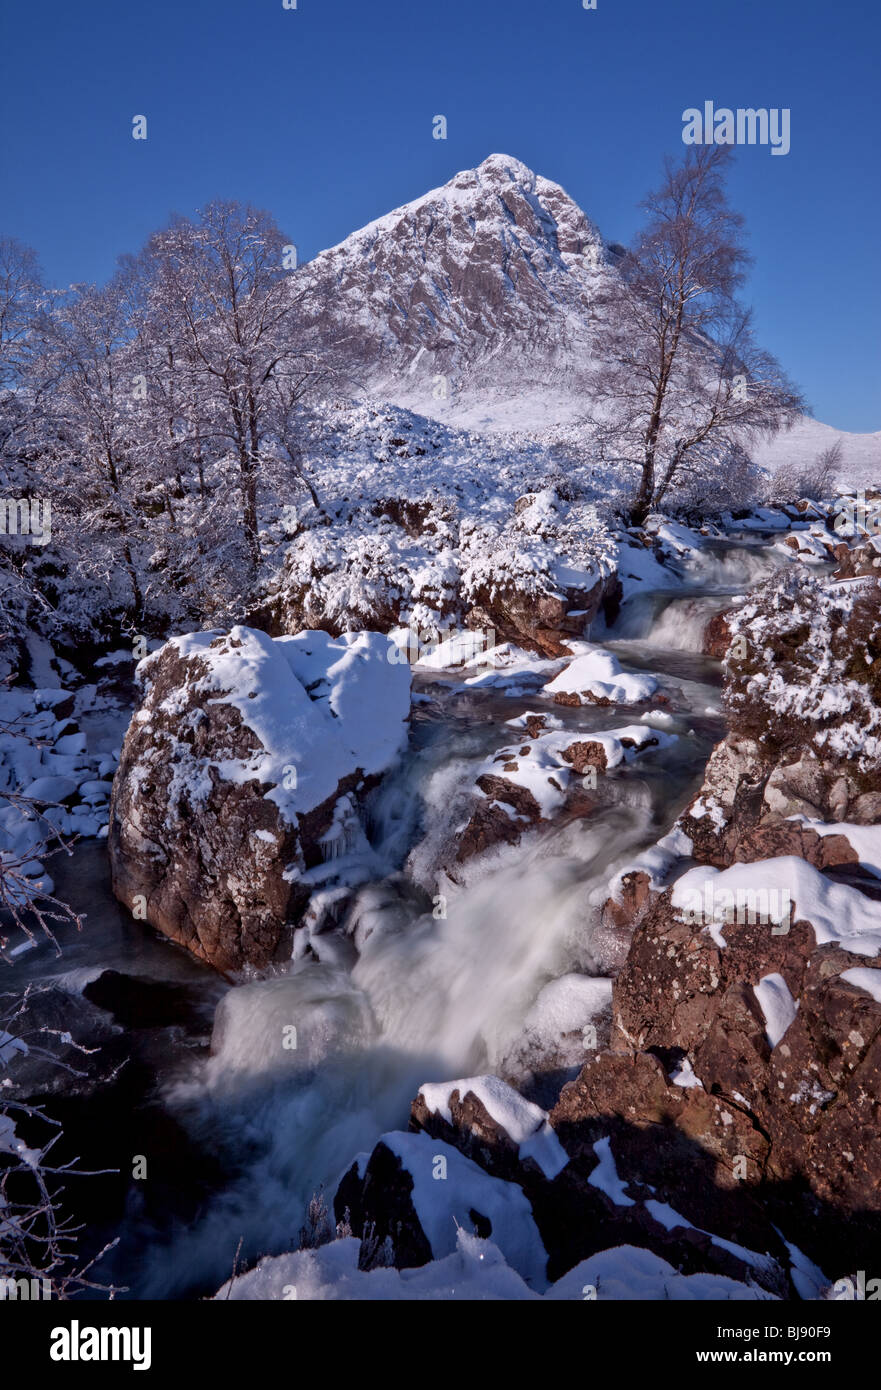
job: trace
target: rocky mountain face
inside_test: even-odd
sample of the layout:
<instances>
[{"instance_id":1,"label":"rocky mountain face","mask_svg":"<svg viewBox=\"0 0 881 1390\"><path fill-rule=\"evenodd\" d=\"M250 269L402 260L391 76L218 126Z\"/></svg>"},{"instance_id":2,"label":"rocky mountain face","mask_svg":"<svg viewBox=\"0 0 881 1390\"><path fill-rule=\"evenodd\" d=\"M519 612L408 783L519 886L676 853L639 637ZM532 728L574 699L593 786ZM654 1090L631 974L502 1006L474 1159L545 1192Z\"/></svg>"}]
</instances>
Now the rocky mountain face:
<instances>
[{"instance_id":1,"label":"rocky mountain face","mask_svg":"<svg viewBox=\"0 0 881 1390\"><path fill-rule=\"evenodd\" d=\"M560 375L581 372L589 354L591 303L614 258L604 247L599 232L564 190L507 155L493 154L475 169L460 172L447 184L367 225L302 268L296 279L303 321L333 352L356 386L399 403L448 399L446 394L466 386L471 394L514 378L535 383Z\"/></svg>"}]
</instances>

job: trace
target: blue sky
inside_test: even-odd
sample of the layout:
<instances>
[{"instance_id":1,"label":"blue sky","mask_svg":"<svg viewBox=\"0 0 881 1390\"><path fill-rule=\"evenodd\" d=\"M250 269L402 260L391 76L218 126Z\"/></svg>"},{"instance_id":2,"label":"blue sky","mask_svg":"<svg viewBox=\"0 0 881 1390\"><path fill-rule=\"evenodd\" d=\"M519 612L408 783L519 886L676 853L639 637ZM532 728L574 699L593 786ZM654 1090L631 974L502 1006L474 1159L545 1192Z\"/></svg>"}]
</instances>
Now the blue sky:
<instances>
[{"instance_id":1,"label":"blue sky","mask_svg":"<svg viewBox=\"0 0 881 1390\"><path fill-rule=\"evenodd\" d=\"M881 177L878 63L881 9L867 0L600 0L590 12L577 0L301 0L289 11L278 0L87 0L76 6L68 0L15 1L0 22L5 64L0 104L3 206L0 229L33 244L54 283L107 278L119 253L136 249L174 210L187 213L216 195L247 200L270 209L305 260L363 224L499 151L513 155L564 186L610 239L626 242L639 224L638 201L657 180L663 153L681 154L682 110L692 105L790 107L792 149L782 158L761 147L741 149L731 183L732 201L746 214L755 266L748 290L761 338L802 386L817 417L843 430L881 429ZM148 116L148 140L132 140L132 116ZM447 116L448 140L432 139L432 116Z\"/></svg>"}]
</instances>

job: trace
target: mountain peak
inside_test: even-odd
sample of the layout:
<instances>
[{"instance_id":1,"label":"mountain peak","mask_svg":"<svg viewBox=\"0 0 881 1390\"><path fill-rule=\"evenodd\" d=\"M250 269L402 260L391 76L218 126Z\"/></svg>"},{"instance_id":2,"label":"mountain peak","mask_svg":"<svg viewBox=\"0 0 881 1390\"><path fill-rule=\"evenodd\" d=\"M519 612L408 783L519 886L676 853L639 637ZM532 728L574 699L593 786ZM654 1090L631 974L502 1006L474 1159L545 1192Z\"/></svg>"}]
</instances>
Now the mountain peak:
<instances>
[{"instance_id":1,"label":"mountain peak","mask_svg":"<svg viewBox=\"0 0 881 1390\"><path fill-rule=\"evenodd\" d=\"M503 380L544 372L579 341L583 347L597 275L606 272L601 235L566 191L509 154L492 153L475 168L461 171L443 185L369 223L304 267L300 281L306 315L323 335L330 315L338 321L333 337L345 336L358 350L359 376L399 395L403 378L408 394L422 378L468 379L473 390L484 368Z\"/></svg>"},{"instance_id":2,"label":"mountain peak","mask_svg":"<svg viewBox=\"0 0 881 1390\"><path fill-rule=\"evenodd\" d=\"M523 184L530 187L534 187L537 180L536 174L520 160L507 154L493 153L486 157L476 168L473 173L487 177L500 177Z\"/></svg>"}]
</instances>

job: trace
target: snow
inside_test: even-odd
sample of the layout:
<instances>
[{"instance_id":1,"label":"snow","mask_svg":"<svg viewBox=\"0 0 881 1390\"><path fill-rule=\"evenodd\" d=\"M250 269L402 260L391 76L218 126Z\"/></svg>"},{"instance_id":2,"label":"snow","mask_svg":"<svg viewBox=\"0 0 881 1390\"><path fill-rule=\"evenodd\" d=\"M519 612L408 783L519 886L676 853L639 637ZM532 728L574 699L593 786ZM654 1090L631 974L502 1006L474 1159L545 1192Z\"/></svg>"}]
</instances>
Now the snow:
<instances>
[{"instance_id":1,"label":"snow","mask_svg":"<svg viewBox=\"0 0 881 1390\"><path fill-rule=\"evenodd\" d=\"M500 643L492 649L489 664L481 656L476 663L480 668L477 674L467 677L465 683L466 687L479 689L492 688L509 697L535 693L551 675L556 674L566 662L566 658L539 658L510 643Z\"/></svg>"},{"instance_id":2,"label":"snow","mask_svg":"<svg viewBox=\"0 0 881 1390\"><path fill-rule=\"evenodd\" d=\"M697 1273L686 1276L651 1251L628 1245L603 1250L574 1266L542 1295L531 1289L508 1263L495 1241L480 1239L461 1228L457 1231L455 1249L443 1258L418 1267L401 1269L379 1267L366 1272L358 1268L360 1241L355 1237L340 1238L315 1249L261 1259L255 1267L225 1284L214 1297L219 1301L397 1301L524 1301L542 1298L558 1301L616 1301L624 1299L689 1301L702 1300L772 1300L774 1296L754 1284L747 1285L726 1276Z\"/></svg>"},{"instance_id":3,"label":"snow","mask_svg":"<svg viewBox=\"0 0 881 1390\"><path fill-rule=\"evenodd\" d=\"M518 1148L520 1159L532 1158L550 1181L568 1164L568 1156L548 1122L547 1112L524 1098L510 1086L495 1076L485 1075L452 1082L422 1085L420 1092L430 1112L440 1114L448 1123L452 1123L450 1101L453 1091L458 1091L461 1100L471 1092L495 1122L503 1129Z\"/></svg>"},{"instance_id":4,"label":"snow","mask_svg":"<svg viewBox=\"0 0 881 1390\"><path fill-rule=\"evenodd\" d=\"M592 700L610 701L614 703L636 704L650 698L658 688L658 681L654 676L625 673L615 655L600 647L590 647L586 644L579 644L579 648L586 648L557 676L544 687L544 694L553 696L558 693L580 695L584 704Z\"/></svg>"},{"instance_id":5,"label":"snow","mask_svg":"<svg viewBox=\"0 0 881 1390\"><path fill-rule=\"evenodd\" d=\"M668 1231L678 1228L691 1229L708 1236L713 1243L754 1268L765 1270L773 1268L775 1262L768 1254L762 1255L736 1243L695 1226L668 1204L648 1199L644 1204L647 1211Z\"/></svg>"},{"instance_id":6,"label":"snow","mask_svg":"<svg viewBox=\"0 0 881 1390\"><path fill-rule=\"evenodd\" d=\"M773 1300L774 1295L753 1284L746 1285L726 1276L707 1274L683 1275L661 1257L650 1251L631 1246L621 1246L592 1256L581 1262L554 1284L547 1297L555 1299L585 1299L585 1289L595 1290L596 1300L663 1300L682 1301L705 1300Z\"/></svg>"},{"instance_id":7,"label":"snow","mask_svg":"<svg viewBox=\"0 0 881 1390\"><path fill-rule=\"evenodd\" d=\"M634 1200L626 1195L624 1190L627 1185L619 1178L612 1151L610 1138L607 1136L595 1142L593 1148L599 1160L597 1165L588 1176L588 1182L602 1191L616 1206L632 1206L636 1204Z\"/></svg>"},{"instance_id":8,"label":"snow","mask_svg":"<svg viewBox=\"0 0 881 1390\"><path fill-rule=\"evenodd\" d=\"M743 636L753 651L768 654L768 661L751 675L743 692L735 690L729 699L735 713L745 703L764 706L769 725L780 726L789 719L813 725L804 742L818 756L851 760L859 772L874 773L881 756L881 713L873 699L870 684L852 676L853 644L846 636L865 587L872 580L849 584L829 583L809 574L785 571L769 586L732 614L729 624L733 634ZM773 638L797 639L797 658L782 664L771 659Z\"/></svg>"},{"instance_id":9,"label":"snow","mask_svg":"<svg viewBox=\"0 0 881 1390\"><path fill-rule=\"evenodd\" d=\"M841 431L806 416L797 421L791 430L782 432L771 440L757 443L753 451L757 464L774 472L779 466L794 464L803 468L813 464L819 454L832 446L840 439L844 448L839 477L853 487L876 485L881 477L881 431L863 434Z\"/></svg>"},{"instance_id":10,"label":"snow","mask_svg":"<svg viewBox=\"0 0 881 1390\"><path fill-rule=\"evenodd\" d=\"M692 819L697 820L708 817L715 828L719 831L723 830L727 822L721 807L717 801L711 797L705 799L700 797L692 803L688 813Z\"/></svg>"},{"instance_id":11,"label":"snow","mask_svg":"<svg viewBox=\"0 0 881 1390\"><path fill-rule=\"evenodd\" d=\"M526 711L522 715L505 721L506 726L518 729L527 729L529 721L536 719L543 720L543 729L549 731L562 728L562 721L556 717L543 711Z\"/></svg>"},{"instance_id":12,"label":"snow","mask_svg":"<svg viewBox=\"0 0 881 1390\"><path fill-rule=\"evenodd\" d=\"M547 1286L545 1271L547 1255L535 1225L530 1203L519 1186L491 1176L456 1149L423 1133L392 1132L382 1135L380 1140L398 1157L413 1180L412 1202L435 1259L440 1259L456 1250L456 1226L470 1226L469 1212L472 1208L491 1222L493 1240L509 1263L531 1287L543 1291ZM445 1177L436 1176L441 1170L438 1158L446 1159Z\"/></svg>"},{"instance_id":13,"label":"snow","mask_svg":"<svg viewBox=\"0 0 881 1390\"><path fill-rule=\"evenodd\" d=\"M602 750L606 760L606 771L610 771L644 753L671 746L676 740L675 736L641 724L605 731L552 730L533 739L503 748L486 759L479 768L478 776L489 775L500 777L529 791L538 805L543 819L548 820L564 804L566 792L574 773L564 754L576 744L595 744ZM529 751L523 754L520 749L528 747Z\"/></svg>"},{"instance_id":14,"label":"snow","mask_svg":"<svg viewBox=\"0 0 881 1390\"><path fill-rule=\"evenodd\" d=\"M753 988L765 1019L767 1041L772 1050L777 1046L794 1020L798 1009L798 1003L793 997L782 975L777 972L772 972L761 979Z\"/></svg>"},{"instance_id":15,"label":"snow","mask_svg":"<svg viewBox=\"0 0 881 1390\"><path fill-rule=\"evenodd\" d=\"M410 693L410 669L388 660L388 639L377 633L347 633L336 639L323 632L306 632L274 639L258 630L236 625L227 636L211 631L173 637L171 643L183 659L197 658L207 669L187 683L197 695L213 696L209 703L228 704L239 711L243 725L255 734L262 748L243 759L218 759L211 764L225 781L259 781L270 786L268 795L288 823L295 825L297 816L323 803L337 791L340 781L359 769L367 776L386 770L406 743ZM197 798L211 789L204 767L182 774L197 781L188 788ZM174 715L186 699L187 690L175 690L161 707ZM139 671L148 684L159 652L141 661Z\"/></svg>"},{"instance_id":16,"label":"snow","mask_svg":"<svg viewBox=\"0 0 881 1390\"><path fill-rule=\"evenodd\" d=\"M652 1199L644 1203L646 1209L654 1219L668 1231L680 1227L694 1229L691 1223L677 1212L671 1205Z\"/></svg>"},{"instance_id":17,"label":"snow","mask_svg":"<svg viewBox=\"0 0 881 1390\"><path fill-rule=\"evenodd\" d=\"M734 531L754 531L763 532L786 531L790 529L791 523L790 518L781 510L761 506L755 508L749 516L735 521L729 512L723 513L721 520L724 526Z\"/></svg>"},{"instance_id":18,"label":"snow","mask_svg":"<svg viewBox=\"0 0 881 1390\"><path fill-rule=\"evenodd\" d=\"M853 967L842 972L841 978L853 986L866 992L877 1002L881 1004L881 970L862 967Z\"/></svg>"},{"instance_id":19,"label":"snow","mask_svg":"<svg viewBox=\"0 0 881 1390\"><path fill-rule=\"evenodd\" d=\"M659 515L653 514L646 518L644 529L648 534L653 534L666 550L672 550L675 554L688 558L696 557L704 550L704 543L701 537L688 527Z\"/></svg>"},{"instance_id":20,"label":"snow","mask_svg":"<svg viewBox=\"0 0 881 1390\"><path fill-rule=\"evenodd\" d=\"M703 1082L696 1076L690 1059L686 1056L681 1059L670 1074L670 1080L673 1084L685 1088L703 1088Z\"/></svg>"},{"instance_id":21,"label":"snow","mask_svg":"<svg viewBox=\"0 0 881 1390\"><path fill-rule=\"evenodd\" d=\"M7 1032L0 1028L0 1064L6 1065L16 1053L26 1055L29 1049L23 1039Z\"/></svg>"},{"instance_id":22,"label":"snow","mask_svg":"<svg viewBox=\"0 0 881 1390\"><path fill-rule=\"evenodd\" d=\"M876 956L881 948L881 925L877 906L856 889L833 882L798 856L785 856L747 864L736 864L723 871L701 866L688 871L677 880L672 891L672 906L681 910L693 910L696 900L708 914L707 930L717 929L715 938L720 946L726 944L717 927L746 905L767 902L769 922L780 927L788 921L790 900L793 908L792 921L806 920L813 926L817 947L832 942L857 955Z\"/></svg>"},{"instance_id":23,"label":"snow","mask_svg":"<svg viewBox=\"0 0 881 1390\"><path fill-rule=\"evenodd\" d=\"M821 1298L823 1289L829 1286L830 1281L820 1268L813 1262L795 1245L784 1238L778 1230L789 1253L791 1262L790 1277L801 1299L812 1300Z\"/></svg>"},{"instance_id":24,"label":"snow","mask_svg":"<svg viewBox=\"0 0 881 1390\"><path fill-rule=\"evenodd\" d=\"M630 544L625 541L619 547L617 555L618 575L622 585L622 601L626 602L641 593L654 589L664 589L672 587L677 583L677 576L668 568L662 565L651 550L636 544Z\"/></svg>"},{"instance_id":25,"label":"snow","mask_svg":"<svg viewBox=\"0 0 881 1390\"><path fill-rule=\"evenodd\" d=\"M819 836L840 835L847 839L858 856L860 867L881 878L881 825L867 825L845 822L821 822L799 814L788 818L799 822Z\"/></svg>"},{"instance_id":26,"label":"snow","mask_svg":"<svg viewBox=\"0 0 881 1390\"><path fill-rule=\"evenodd\" d=\"M71 694L60 686L43 685L33 690L21 686L0 688L0 786L0 793L6 794L0 806L0 860L17 866L29 883L7 884L9 896L23 902L40 893L52 893L53 883L36 856L58 835L98 836L107 830L107 802L112 784L99 776L115 769L115 759L105 759L89 749L89 739L84 731L68 732L70 719L56 719L54 709ZM40 680L47 680L68 665L54 656L50 643L32 634L31 653ZM29 799L45 809L39 815L28 805L9 800L9 793ZM88 709L89 686L77 691L76 704ZM12 947L13 954L24 947Z\"/></svg>"},{"instance_id":27,"label":"snow","mask_svg":"<svg viewBox=\"0 0 881 1390\"><path fill-rule=\"evenodd\" d=\"M316 404L320 438L303 460L325 502L321 512L305 508L292 537L276 519L267 519L266 531L276 549L267 583L267 601L292 599L296 625L354 630L377 627L395 631L397 644L424 654L434 667L448 659L455 668L472 627L471 611L514 599L519 606L561 593L574 611L585 609L585 593L614 573L620 529L609 507L594 485L565 493L535 482L548 476L548 446L528 435L514 435L498 441L450 427L398 406L368 401L344 405ZM434 657L431 650L440 637L452 646ZM592 469L585 463L577 471L586 484ZM492 628L491 616L479 624Z\"/></svg>"},{"instance_id":28,"label":"snow","mask_svg":"<svg viewBox=\"0 0 881 1390\"><path fill-rule=\"evenodd\" d=\"M694 843L678 828L674 828L670 833L620 866L608 884L608 891L616 901L621 902L622 881L625 876L635 873L645 873L649 879L649 885L652 891L660 891L665 885L672 868L680 859L690 857Z\"/></svg>"}]
</instances>

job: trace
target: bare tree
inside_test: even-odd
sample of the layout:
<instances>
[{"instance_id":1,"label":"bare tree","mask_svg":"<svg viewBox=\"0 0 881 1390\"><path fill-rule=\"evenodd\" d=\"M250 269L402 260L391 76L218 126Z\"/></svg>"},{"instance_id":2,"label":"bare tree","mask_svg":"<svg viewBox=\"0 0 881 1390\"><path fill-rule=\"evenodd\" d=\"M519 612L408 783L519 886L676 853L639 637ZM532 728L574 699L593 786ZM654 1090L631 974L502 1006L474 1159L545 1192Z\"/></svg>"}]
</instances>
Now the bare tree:
<instances>
[{"instance_id":1,"label":"bare tree","mask_svg":"<svg viewBox=\"0 0 881 1390\"><path fill-rule=\"evenodd\" d=\"M103 287L79 286L60 298L41 316L36 329L41 346L30 366L30 378L44 395L44 408L34 430L34 445L40 455L47 484L56 503L68 511L72 529L92 544L80 548L91 570L112 588L120 566L128 581L127 607L136 622L144 611L144 595L136 551L143 519L133 502L138 486L131 450L131 388L122 365L130 343L130 331L117 281ZM47 380L52 389L42 391Z\"/></svg>"},{"instance_id":2,"label":"bare tree","mask_svg":"<svg viewBox=\"0 0 881 1390\"><path fill-rule=\"evenodd\" d=\"M843 453L843 442L839 438L833 445L819 452L811 463L788 463L776 471L773 481L775 498L790 501L796 498L822 499L833 493L838 481Z\"/></svg>"},{"instance_id":3,"label":"bare tree","mask_svg":"<svg viewBox=\"0 0 881 1390\"><path fill-rule=\"evenodd\" d=\"M712 146L690 148L680 164L667 159L662 185L645 200L648 223L599 298L596 309L595 427L603 455L636 468L639 479L631 509L632 520L638 525L689 472L720 466L733 451L792 422L804 404L772 356L755 346L749 312L737 300L748 259L742 245L743 218L728 206L724 181L731 150Z\"/></svg>"},{"instance_id":4,"label":"bare tree","mask_svg":"<svg viewBox=\"0 0 881 1390\"><path fill-rule=\"evenodd\" d=\"M0 389L7 390L20 379L24 367L31 326L44 292L41 272L34 251L14 238L0 237Z\"/></svg>"},{"instance_id":5,"label":"bare tree","mask_svg":"<svg viewBox=\"0 0 881 1390\"><path fill-rule=\"evenodd\" d=\"M12 438L23 429L39 404L39 395L24 389L33 341L33 325L46 296L41 273L34 250L13 238L0 237L0 445L6 485L18 486L21 479L20 461L11 451ZM10 466L17 476L9 476Z\"/></svg>"},{"instance_id":6,"label":"bare tree","mask_svg":"<svg viewBox=\"0 0 881 1390\"><path fill-rule=\"evenodd\" d=\"M179 218L151 239L147 250L157 266L156 294L161 300L191 384L189 399L195 409L200 439L216 451L231 449L237 461L242 523L252 575L259 561L257 500L264 441L272 412L287 408L287 420L299 396L290 386L312 376L312 364L304 361L291 326L296 299L285 264L288 244L268 213L220 200L203 209L195 221Z\"/></svg>"},{"instance_id":7,"label":"bare tree","mask_svg":"<svg viewBox=\"0 0 881 1390\"><path fill-rule=\"evenodd\" d=\"M839 438L829 447L819 452L810 464L797 459L788 459L775 470L766 489L767 500L780 503L793 501L803 498L820 499L828 497L833 493L838 480L843 453L843 441Z\"/></svg>"}]
</instances>

